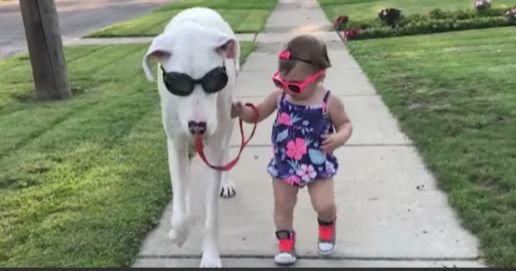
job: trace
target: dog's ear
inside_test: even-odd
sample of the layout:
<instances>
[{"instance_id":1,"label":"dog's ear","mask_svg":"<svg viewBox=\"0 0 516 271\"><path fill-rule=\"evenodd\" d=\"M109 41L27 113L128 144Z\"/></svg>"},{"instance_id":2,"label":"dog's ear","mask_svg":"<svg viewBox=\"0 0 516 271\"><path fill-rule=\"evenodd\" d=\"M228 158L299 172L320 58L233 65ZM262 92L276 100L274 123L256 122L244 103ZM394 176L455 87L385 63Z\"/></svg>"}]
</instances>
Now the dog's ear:
<instances>
[{"instance_id":1,"label":"dog's ear","mask_svg":"<svg viewBox=\"0 0 516 271\"><path fill-rule=\"evenodd\" d=\"M226 58L233 59L236 57L237 53L237 48L236 41L233 39L228 39L230 40L226 40L222 45L217 48L217 50L219 53L223 53L226 57Z\"/></svg>"},{"instance_id":2,"label":"dog's ear","mask_svg":"<svg viewBox=\"0 0 516 271\"><path fill-rule=\"evenodd\" d=\"M225 55L226 58L231 59L233 60L235 68L236 74L238 75L240 68L239 60L240 56L240 50L239 41L234 38L235 37L228 36L225 36L221 37L216 48L216 51L221 54Z\"/></svg>"},{"instance_id":3,"label":"dog's ear","mask_svg":"<svg viewBox=\"0 0 516 271\"><path fill-rule=\"evenodd\" d=\"M169 58L170 58L172 53L170 49L171 42L170 37L163 35L165 34L161 34L154 38L145 55L143 61L142 65L146 76L149 81L155 81L151 71L149 64L151 59L155 59L161 63L165 62Z\"/></svg>"}]
</instances>

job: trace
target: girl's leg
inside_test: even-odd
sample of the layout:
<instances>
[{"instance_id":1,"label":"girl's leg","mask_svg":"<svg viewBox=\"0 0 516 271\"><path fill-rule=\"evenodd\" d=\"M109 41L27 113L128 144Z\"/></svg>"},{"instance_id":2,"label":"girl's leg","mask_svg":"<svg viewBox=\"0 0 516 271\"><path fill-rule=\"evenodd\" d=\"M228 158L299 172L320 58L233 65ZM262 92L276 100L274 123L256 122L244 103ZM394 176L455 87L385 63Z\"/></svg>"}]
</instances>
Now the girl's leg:
<instances>
[{"instance_id":1,"label":"girl's leg","mask_svg":"<svg viewBox=\"0 0 516 271\"><path fill-rule=\"evenodd\" d=\"M297 198L298 187L293 186L289 185L283 181L277 179L273 179L274 206L274 218L275 226L277 230L284 230L293 231L293 215L295 204L296 206Z\"/></svg>"},{"instance_id":2,"label":"girl's leg","mask_svg":"<svg viewBox=\"0 0 516 271\"><path fill-rule=\"evenodd\" d=\"M280 265L291 265L296 262L295 251L295 233L293 229L293 215L295 204L296 206L298 188L290 185L278 179L273 179L274 209L274 220L276 228L276 236L278 240L278 252L274 258L275 262Z\"/></svg>"},{"instance_id":3,"label":"girl's leg","mask_svg":"<svg viewBox=\"0 0 516 271\"><path fill-rule=\"evenodd\" d=\"M318 250L321 255L329 255L333 253L335 248L336 230L335 224L336 218L336 208L334 192L334 183L332 179L327 180L322 180L316 181L308 185L308 188L314 210L317 212L318 217L319 233Z\"/></svg>"},{"instance_id":4,"label":"girl's leg","mask_svg":"<svg viewBox=\"0 0 516 271\"><path fill-rule=\"evenodd\" d=\"M308 189L311 200L312 205L315 211L317 212L319 220L323 221L330 222L334 221L336 217L336 208L334 192L334 182L332 178L327 180L319 180L312 183L308 184Z\"/></svg>"}]
</instances>

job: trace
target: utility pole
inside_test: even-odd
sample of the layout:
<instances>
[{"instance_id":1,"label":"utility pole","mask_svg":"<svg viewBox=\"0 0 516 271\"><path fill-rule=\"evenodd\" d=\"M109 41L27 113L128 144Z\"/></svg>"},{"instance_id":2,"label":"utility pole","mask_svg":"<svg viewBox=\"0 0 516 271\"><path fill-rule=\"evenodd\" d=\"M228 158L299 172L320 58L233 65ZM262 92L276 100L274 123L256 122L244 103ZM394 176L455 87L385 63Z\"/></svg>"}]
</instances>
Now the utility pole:
<instances>
[{"instance_id":1,"label":"utility pole","mask_svg":"<svg viewBox=\"0 0 516 271\"><path fill-rule=\"evenodd\" d=\"M33 75L37 98L44 99L64 99L71 96L71 92L66 69L66 65L63 50L62 40L60 32L57 12L54 0L20 0L20 7L23 19Z\"/></svg>"}]
</instances>

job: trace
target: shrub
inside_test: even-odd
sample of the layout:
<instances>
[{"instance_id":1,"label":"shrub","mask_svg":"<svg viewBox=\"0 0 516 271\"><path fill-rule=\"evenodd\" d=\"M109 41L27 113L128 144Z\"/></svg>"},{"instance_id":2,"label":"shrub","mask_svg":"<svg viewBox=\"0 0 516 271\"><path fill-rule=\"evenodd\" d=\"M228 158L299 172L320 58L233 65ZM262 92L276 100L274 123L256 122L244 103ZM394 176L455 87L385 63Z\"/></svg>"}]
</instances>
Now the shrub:
<instances>
[{"instance_id":1,"label":"shrub","mask_svg":"<svg viewBox=\"0 0 516 271\"><path fill-rule=\"evenodd\" d=\"M379 11L378 14L379 19L388 25L388 26L395 27L396 23L400 20L401 14L401 10L394 8L387 8Z\"/></svg>"},{"instance_id":2,"label":"shrub","mask_svg":"<svg viewBox=\"0 0 516 271\"><path fill-rule=\"evenodd\" d=\"M507 8L491 8L482 12L477 12L473 10L444 11L440 9L435 9L426 14L413 14L405 16L400 16L395 26L403 26L410 23L419 22L426 22L432 20L442 20L446 19L453 20L463 20L486 17L509 16ZM368 29L381 27L388 24L378 18L360 21L356 21L350 20L348 16L343 15L338 17L334 21L334 26L337 31L342 31L353 28Z\"/></svg>"},{"instance_id":3,"label":"shrub","mask_svg":"<svg viewBox=\"0 0 516 271\"><path fill-rule=\"evenodd\" d=\"M435 9L429 12L428 18L433 19L449 19L462 20L475 18L482 17L491 17L502 16L507 9L501 8L491 8L481 12L477 12L473 10L469 10L447 11L443 11L439 9Z\"/></svg>"},{"instance_id":4,"label":"shrub","mask_svg":"<svg viewBox=\"0 0 516 271\"><path fill-rule=\"evenodd\" d=\"M440 20L415 21L409 22L403 26L394 28L386 27L363 29L353 36L346 39L350 40L368 39L411 35L436 33L461 30L486 28L503 26L516 25L516 20L508 20L503 17L485 17L483 18L479 18L463 20L452 20L448 19Z\"/></svg>"},{"instance_id":5,"label":"shrub","mask_svg":"<svg viewBox=\"0 0 516 271\"><path fill-rule=\"evenodd\" d=\"M426 14L415 14L406 16L402 16L400 10L391 8L381 10L378 14L378 18L369 20L359 21L350 21L347 16L339 16L335 21L334 25L337 31L341 31L342 37L346 40L377 38L419 34L423 34L462 30L516 25L516 6L509 9L495 8L489 8L479 12L472 10L446 11L439 9L435 9Z\"/></svg>"},{"instance_id":6,"label":"shrub","mask_svg":"<svg viewBox=\"0 0 516 271\"><path fill-rule=\"evenodd\" d=\"M341 16L339 16L335 19L334 24L334 28L338 30L345 29L349 21L349 17L345 15Z\"/></svg>"}]
</instances>

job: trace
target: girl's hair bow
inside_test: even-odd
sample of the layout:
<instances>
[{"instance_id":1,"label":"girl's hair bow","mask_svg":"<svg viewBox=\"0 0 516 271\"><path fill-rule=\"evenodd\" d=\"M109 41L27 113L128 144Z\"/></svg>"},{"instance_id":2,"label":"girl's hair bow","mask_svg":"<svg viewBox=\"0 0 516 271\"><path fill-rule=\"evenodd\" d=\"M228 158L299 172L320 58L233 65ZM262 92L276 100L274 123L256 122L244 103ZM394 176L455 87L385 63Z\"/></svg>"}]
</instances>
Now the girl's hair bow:
<instances>
[{"instance_id":1,"label":"girl's hair bow","mask_svg":"<svg viewBox=\"0 0 516 271\"><path fill-rule=\"evenodd\" d=\"M290 59L290 51L288 51L287 49L282 51L278 54L279 59L283 59L286 60Z\"/></svg>"}]
</instances>

